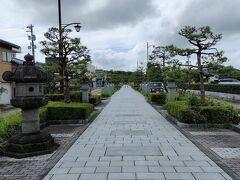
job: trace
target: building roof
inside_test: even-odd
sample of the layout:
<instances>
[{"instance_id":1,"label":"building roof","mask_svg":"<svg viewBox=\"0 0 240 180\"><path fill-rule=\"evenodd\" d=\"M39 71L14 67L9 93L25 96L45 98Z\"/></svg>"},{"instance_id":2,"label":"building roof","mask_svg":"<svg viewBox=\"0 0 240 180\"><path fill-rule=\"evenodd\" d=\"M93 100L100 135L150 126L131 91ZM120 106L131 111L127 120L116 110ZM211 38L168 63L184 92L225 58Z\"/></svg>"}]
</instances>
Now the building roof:
<instances>
[{"instance_id":1,"label":"building roof","mask_svg":"<svg viewBox=\"0 0 240 180\"><path fill-rule=\"evenodd\" d=\"M14 48L20 49L21 47L17 45L4 40L0 39L0 47Z\"/></svg>"},{"instance_id":2,"label":"building roof","mask_svg":"<svg viewBox=\"0 0 240 180\"><path fill-rule=\"evenodd\" d=\"M13 58L11 61L13 64L18 65L23 64L24 60L22 60L17 58Z\"/></svg>"}]
</instances>

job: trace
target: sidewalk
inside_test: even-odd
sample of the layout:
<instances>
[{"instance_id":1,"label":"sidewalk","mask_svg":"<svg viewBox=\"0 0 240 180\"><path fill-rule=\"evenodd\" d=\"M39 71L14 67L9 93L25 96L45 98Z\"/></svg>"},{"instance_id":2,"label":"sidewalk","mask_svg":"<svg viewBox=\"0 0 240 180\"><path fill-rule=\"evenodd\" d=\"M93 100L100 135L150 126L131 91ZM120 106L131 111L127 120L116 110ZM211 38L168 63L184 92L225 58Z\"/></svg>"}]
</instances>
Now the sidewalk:
<instances>
[{"instance_id":1,"label":"sidewalk","mask_svg":"<svg viewBox=\"0 0 240 180\"><path fill-rule=\"evenodd\" d=\"M182 179L186 180L191 179L214 179L218 180L227 179L231 179L227 174L203 153L189 140L147 103L142 95L130 88L123 88L114 95L109 103L97 118L79 138L63 157L48 174L43 180L59 180L63 179L75 180L90 179L88 180L115 179Z\"/></svg>"}]
</instances>

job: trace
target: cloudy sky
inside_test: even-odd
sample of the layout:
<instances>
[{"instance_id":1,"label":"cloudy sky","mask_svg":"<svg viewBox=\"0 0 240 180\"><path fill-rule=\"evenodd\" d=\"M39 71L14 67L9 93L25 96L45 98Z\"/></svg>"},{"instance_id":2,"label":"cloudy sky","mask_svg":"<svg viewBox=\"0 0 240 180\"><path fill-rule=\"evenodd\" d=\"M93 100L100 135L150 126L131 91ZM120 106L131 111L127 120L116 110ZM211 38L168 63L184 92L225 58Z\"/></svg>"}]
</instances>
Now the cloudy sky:
<instances>
[{"instance_id":1,"label":"cloudy sky","mask_svg":"<svg viewBox=\"0 0 240 180\"><path fill-rule=\"evenodd\" d=\"M72 36L81 37L81 42L89 48L93 63L97 68L125 70L135 70L137 65L137 61L146 63L146 43L158 45L165 45L174 44L179 47L185 47L188 45L186 40L178 35L177 32L186 25L204 26L209 25L215 33L223 33L223 38L216 47L224 51L229 60L228 64L232 65L237 68L240 68L240 10L240 0L62 0L62 23L81 22L82 26L81 33L72 32ZM44 39L43 34L50 27L54 26L58 27L58 8L57 0L0 0L1 4L0 9L1 18L0 19L0 38L22 46L22 53L17 55L21 59L26 53L31 52L26 48L29 44L27 37L26 26L30 24L34 24L34 30L37 37L36 61L44 62L44 55L40 53L41 47L38 42ZM193 62L195 57L191 57ZM149 47L150 52L152 47Z\"/></svg>"}]
</instances>

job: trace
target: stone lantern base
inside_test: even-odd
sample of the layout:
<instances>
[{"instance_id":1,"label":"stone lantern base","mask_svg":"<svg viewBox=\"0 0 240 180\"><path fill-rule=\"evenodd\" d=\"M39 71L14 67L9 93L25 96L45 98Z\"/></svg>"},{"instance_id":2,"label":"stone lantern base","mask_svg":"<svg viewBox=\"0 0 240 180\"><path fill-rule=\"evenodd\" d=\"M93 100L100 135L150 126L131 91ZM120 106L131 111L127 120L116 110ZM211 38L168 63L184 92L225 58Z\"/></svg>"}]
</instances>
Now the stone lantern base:
<instances>
[{"instance_id":1,"label":"stone lantern base","mask_svg":"<svg viewBox=\"0 0 240 180\"><path fill-rule=\"evenodd\" d=\"M53 137L49 134L41 132L36 132L38 133L24 134L22 133L14 136L8 140L6 147L6 150L5 154L10 157L19 158L23 158L32 156L45 154L52 153L58 146L58 144L54 143L54 141Z\"/></svg>"}]
</instances>

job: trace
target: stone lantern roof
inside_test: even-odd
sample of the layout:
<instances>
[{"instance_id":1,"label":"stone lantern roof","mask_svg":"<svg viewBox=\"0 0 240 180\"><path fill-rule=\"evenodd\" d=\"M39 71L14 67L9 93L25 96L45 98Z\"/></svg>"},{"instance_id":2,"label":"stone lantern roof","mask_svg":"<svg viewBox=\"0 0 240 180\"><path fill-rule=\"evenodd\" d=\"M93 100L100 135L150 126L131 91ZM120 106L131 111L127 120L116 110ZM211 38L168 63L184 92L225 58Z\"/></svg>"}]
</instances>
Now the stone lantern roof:
<instances>
[{"instance_id":1,"label":"stone lantern roof","mask_svg":"<svg viewBox=\"0 0 240 180\"><path fill-rule=\"evenodd\" d=\"M48 72L44 70L41 66L36 66L34 62L33 61L33 56L29 54L28 54L24 56L25 61L17 67L17 68L14 73L8 71L3 74L3 79L6 81L14 82L18 83L23 82L30 82L43 83L49 81L51 78L52 80L52 75Z\"/></svg>"}]
</instances>

